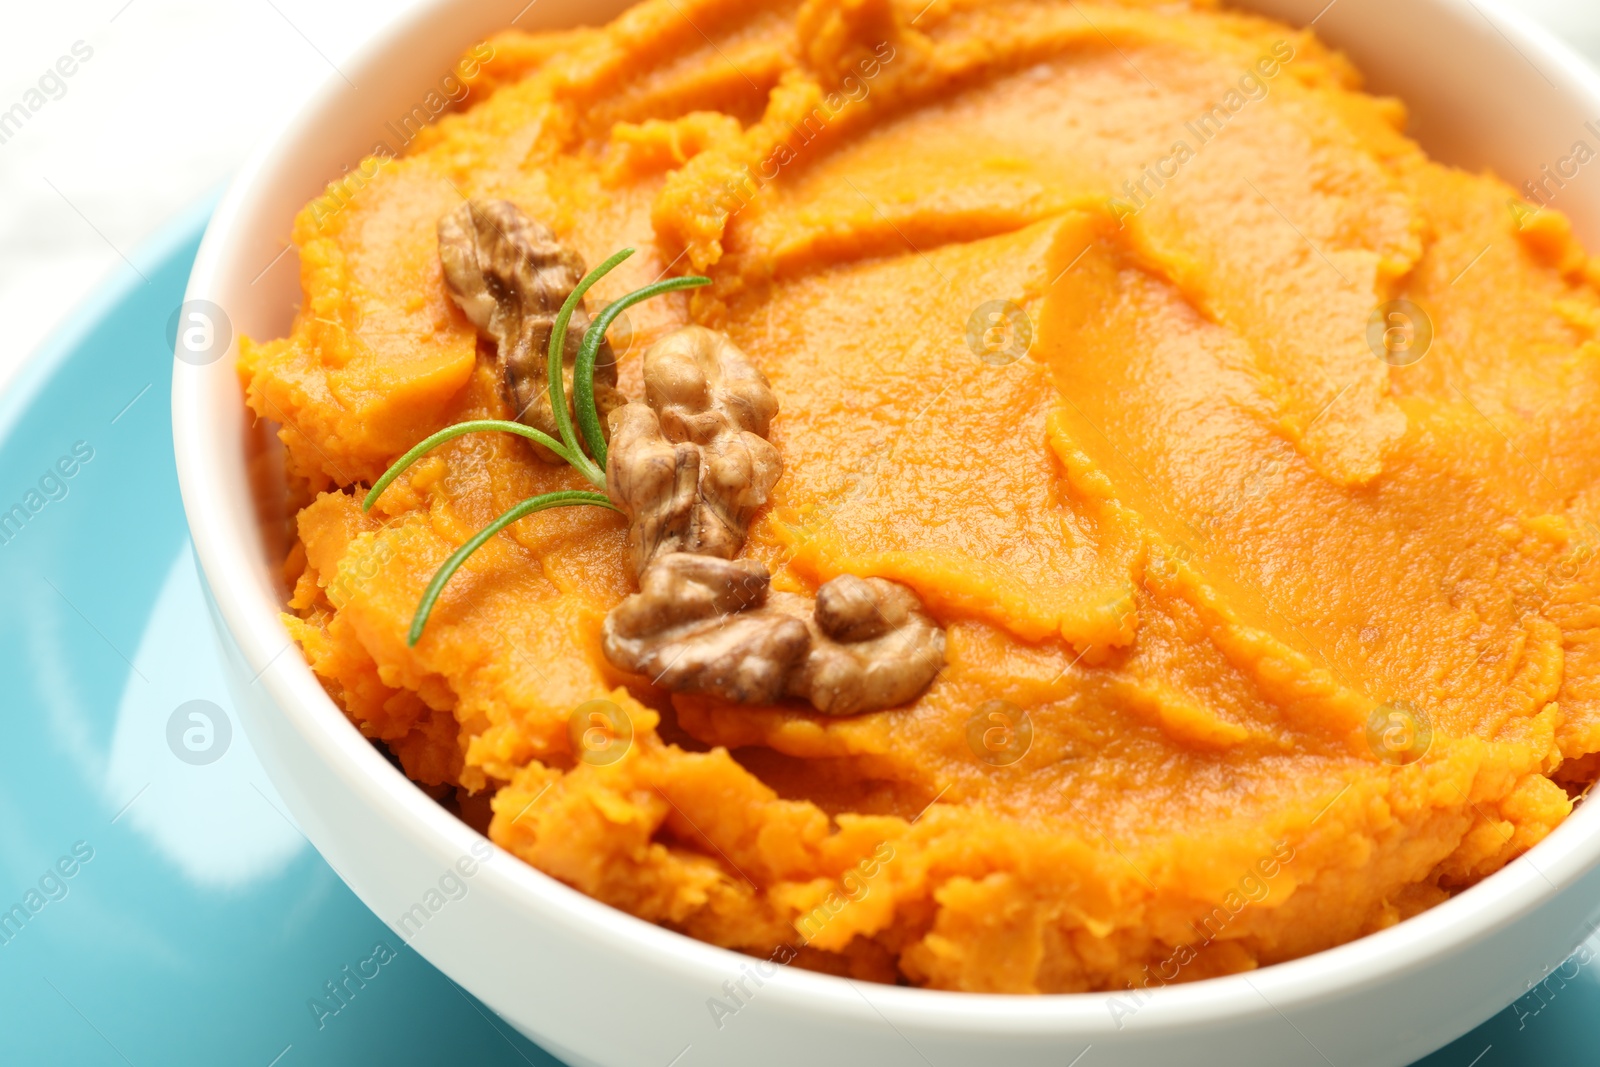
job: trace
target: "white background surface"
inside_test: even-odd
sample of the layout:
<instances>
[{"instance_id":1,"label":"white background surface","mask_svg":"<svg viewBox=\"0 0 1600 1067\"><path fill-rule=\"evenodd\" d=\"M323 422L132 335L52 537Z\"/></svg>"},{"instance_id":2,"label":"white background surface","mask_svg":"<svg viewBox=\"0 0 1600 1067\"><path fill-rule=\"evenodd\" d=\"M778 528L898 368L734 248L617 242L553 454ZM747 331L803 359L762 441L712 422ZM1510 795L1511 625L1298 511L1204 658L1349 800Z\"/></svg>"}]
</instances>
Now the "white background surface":
<instances>
[{"instance_id":1,"label":"white background surface","mask_svg":"<svg viewBox=\"0 0 1600 1067\"><path fill-rule=\"evenodd\" d=\"M131 258L137 268L141 243L177 212L223 184L253 144L385 20L408 5L402 0L114 0L23 4L12 1L0 39L0 113L14 105L79 40L94 54L0 151L0 386L97 284ZM1600 62L1600 0L1509 0L1592 59Z\"/></svg>"}]
</instances>

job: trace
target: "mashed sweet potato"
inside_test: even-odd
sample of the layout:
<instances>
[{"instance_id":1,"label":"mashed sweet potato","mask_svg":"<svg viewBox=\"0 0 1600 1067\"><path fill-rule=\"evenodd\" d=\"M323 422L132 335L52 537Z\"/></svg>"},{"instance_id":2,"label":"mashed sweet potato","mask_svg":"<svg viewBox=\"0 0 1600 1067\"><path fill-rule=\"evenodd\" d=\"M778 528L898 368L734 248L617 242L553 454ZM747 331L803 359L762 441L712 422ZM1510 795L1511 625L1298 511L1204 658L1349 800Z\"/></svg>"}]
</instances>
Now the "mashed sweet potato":
<instances>
[{"instance_id":1,"label":"mashed sweet potato","mask_svg":"<svg viewBox=\"0 0 1600 1067\"><path fill-rule=\"evenodd\" d=\"M245 346L241 369L253 411L281 426L299 511L288 622L314 669L354 723L506 849L587 894L700 939L833 972L948 989L1028 993L1140 987L1248 969L1332 946L1404 919L1496 870L1557 826L1595 770L1600 743L1600 494L1600 275L1559 213L1526 205L1502 181L1434 164L1405 135L1402 105L1364 94L1352 65L1307 33L1210 4L1003 0L646 0L603 29L498 37L473 53L470 100L308 207L295 225L305 296L290 338ZM635 307L619 385L634 395L645 344L689 320L725 331L766 371L782 407L771 432L786 469L744 552L772 566L777 588L806 591L843 572L906 583L948 630L947 667L914 705L834 720L797 706L751 708L665 693L611 668L598 648L601 620L633 588L619 516L593 507L537 513L493 540L455 577L414 649L405 636L424 584L452 550L522 497L586 484L504 434L461 437L411 470L364 516L359 497L393 459L426 434L466 417L509 417L486 359L441 279L435 224L467 196L510 199L595 263L626 244L641 250L591 294L591 309L664 273L706 272L714 286ZM633 740L615 761L575 757L574 710L597 699L626 709Z\"/></svg>"}]
</instances>

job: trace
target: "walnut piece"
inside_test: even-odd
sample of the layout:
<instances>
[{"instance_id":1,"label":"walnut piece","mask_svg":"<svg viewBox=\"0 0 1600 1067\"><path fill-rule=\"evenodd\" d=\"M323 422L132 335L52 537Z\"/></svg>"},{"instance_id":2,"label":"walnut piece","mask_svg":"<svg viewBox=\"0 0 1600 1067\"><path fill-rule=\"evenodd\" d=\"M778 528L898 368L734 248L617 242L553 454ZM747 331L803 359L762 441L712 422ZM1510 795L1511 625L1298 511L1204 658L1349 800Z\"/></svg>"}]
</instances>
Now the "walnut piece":
<instances>
[{"instance_id":1,"label":"walnut piece","mask_svg":"<svg viewBox=\"0 0 1600 1067\"><path fill-rule=\"evenodd\" d=\"M921 693L944 665L945 641L943 630L924 611L918 595L901 584L884 579L842 575L820 586L809 623L812 640L807 657L789 677L787 694L807 700L823 714L845 715L907 703ZM805 607L811 607L810 599L787 594Z\"/></svg>"},{"instance_id":2,"label":"walnut piece","mask_svg":"<svg viewBox=\"0 0 1600 1067\"><path fill-rule=\"evenodd\" d=\"M636 572L642 576L652 560L663 553L688 552L731 560L743 545L751 517L767 500L782 471L781 458L766 437L778 405L763 374L726 336L695 324L679 329L650 347L642 358L646 400L627 404L611 412L607 491L613 502L628 516L630 548Z\"/></svg>"},{"instance_id":3,"label":"walnut piece","mask_svg":"<svg viewBox=\"0 0 1600 1067\"><path fill-rule=\"evenodd\" d=\"M548 345L560 307L587 271L580 254L559 242L552 231L506 200L470 200L438 221L439 252L449 293L484 339L495 344L503 392L517 419L559 440L548 390ZM601 341L595 365L595 400L604 427L607 413L626 400L616 389L616 361L608 341ZM564 348L564 387L569 409L572 402L572 369L589 317L581 302L571 317ZM532 447L541 458L552 463L563 462L542 445Z\"/></svg>"},{"instance_id":4,"label":"walnut piece","mask_svg":"<svg viewBox=\"0 0 1600 1067\"><path fill-rule=\"evenodd\" d=\"M705 693L738 703L771 704L786 696L804 699L826 715L846 715L907 703L925 689L944 663L944 632L923 612L917 596L906 587L884 579L841 576L820 587L816 600L796 594L770 592L767 568L759 562L676 552L659 555L644 572L640 589L607 615L601 643L606 657L621 669L649 676L653 683L674 692Z\"/></svg>"}]
</instances>

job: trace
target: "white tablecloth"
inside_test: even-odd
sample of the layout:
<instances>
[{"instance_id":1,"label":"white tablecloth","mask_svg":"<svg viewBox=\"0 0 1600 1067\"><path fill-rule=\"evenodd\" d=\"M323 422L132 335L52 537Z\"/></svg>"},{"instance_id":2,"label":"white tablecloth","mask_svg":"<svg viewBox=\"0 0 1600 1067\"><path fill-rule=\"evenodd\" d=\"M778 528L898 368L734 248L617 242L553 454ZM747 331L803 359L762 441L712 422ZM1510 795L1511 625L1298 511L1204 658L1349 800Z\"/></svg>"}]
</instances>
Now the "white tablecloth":
<instances>
[{"instance_id":1,"label":"white tablecloth","mask_svg":"<svg viewBox=\"0 0 1600 1067\"><path fill-rule=\"evenodd\" d=\"M225 181L257 138L404 3L375 0L95 0L89 3L9 3L0 44L0 111L44 100L19 129L0 128L0 379L3 384L43 338L103 279L167 219ZM1600 61L1600 4L1593 0L1512 0L1593 59Z\"/></svg>"}]
</instances>

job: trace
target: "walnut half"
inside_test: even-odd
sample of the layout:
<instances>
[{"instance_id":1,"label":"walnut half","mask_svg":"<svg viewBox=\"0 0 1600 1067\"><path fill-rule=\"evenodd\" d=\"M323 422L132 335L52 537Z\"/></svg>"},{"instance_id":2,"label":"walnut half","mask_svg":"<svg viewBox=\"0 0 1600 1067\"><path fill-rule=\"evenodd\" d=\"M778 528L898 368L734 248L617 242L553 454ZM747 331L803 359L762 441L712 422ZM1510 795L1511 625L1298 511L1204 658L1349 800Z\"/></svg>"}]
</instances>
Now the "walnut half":
<instances>
[{"instance_id":1,"label":"walnut half","mask_svg":"<svg viewBox=\"0 0 1600 1067\"><path fill-rule=\"evenodd\" d=\"M495 343L503 393L517 420L560 440L549 397L548 346L559 309L586 272L578 252L556 240L554 233L506 200L471 200L438 220L440 262L452 297L484 339ZM604 426L606 414L626 399L615 388L617 369L609 342L601 341L595 365L595 401ZM564 344L565 394L570 409L572 398L572 369L589 317L581 302L571 317ZM534 444L534 452L549 463L563 462L545 447Z\"/></svg>"},{"instance_id":2,"label":"walnut half","mask_svg":"<svg viewBox=\"0 0 1600 1067\"><path fill-rule=\"evenodd\" d=\"M771 704L786 696L804 699L826 715L846 715L907 703L924 690L944 664L944 635L909 588L884 579L841 576L821 586L816 599L794 594L769 592L768 570L760 562L675 552L659 555L645 570L640 589L610 612L603 627L602 649L614 666L650 677L653 683L675 692L705 693L738 703Z\"/></svg>"},{"instance_id":3,"label":"walnut half","mask_svg":"<svg viewBox=\"0 0 1600 1067\"><path fill-rule=\"evenodd\" d=\"M752 516L767 500L783 469L777 450L765 439L778 406L764 375L725 335L694 324L681 328L650 347L642 358L646 401L629 403L612 411L607 480L608 495L630 520L629 542L636 573L641 574L659 554L681 551L730 559L742 548Z\"/></svg>"}]
</instances>

